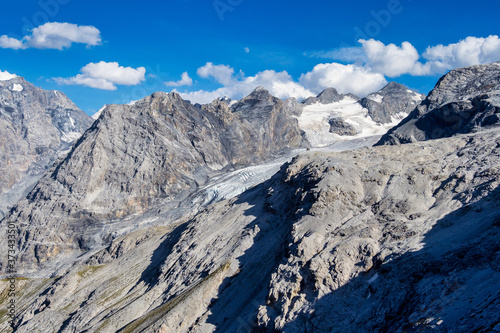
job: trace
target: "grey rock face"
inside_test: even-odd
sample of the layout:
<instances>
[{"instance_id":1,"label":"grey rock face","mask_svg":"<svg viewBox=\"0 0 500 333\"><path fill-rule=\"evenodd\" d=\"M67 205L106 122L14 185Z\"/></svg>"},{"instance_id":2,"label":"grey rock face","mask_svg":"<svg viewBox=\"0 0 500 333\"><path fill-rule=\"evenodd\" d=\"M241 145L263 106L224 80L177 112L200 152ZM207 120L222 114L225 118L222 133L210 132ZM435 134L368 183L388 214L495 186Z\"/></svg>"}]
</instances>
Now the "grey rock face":
<instances>
[{"instance_id":1,"label":"grey rock face","mask_svg":"<svg viewBox=\"0 0 500 333\"><path fill-rule=\"evenodd\" d=\"M343 119L339 117L337 118L333 118L329 119L330 128L328 132L333 133L343 136L345 135L349 136L353 136L357 134L357 133L356 129L352 125L348 123Z\"/></svg>"},{"instance_id":2,"label":"grey rock face","mask_svg":"<svg viewBox=\"0 0 500 333\"><path fill-rule=\"evenodd\" d=\"M378 144L397 144L446 137L461 133L467 133L489 127L496 126L500 123L500 61L489 64L462 68L453 70L441 78L429 95L408 117L382 137Z\"/></svg>"},{"instance_id":3,"label":"grey rock face","mask_svg":"<svg viewBox=\"0 0 500 333\"><path fill-rule=\"evenodd\" d=\"M302 104L307 105L316 104L314 103L327 104L337 102L347 97L357 100L359 100L359 97L349 93L350 94L339 94L335 88L328 88L324 90L321 93L315 97L310 97L301 102L303 103Z\"/></svg>"},{"instance_id":4,"label":"grey rock face","mask_svg":"<svg viewBox=\"0 0 500 333\"><path fill-rule=\"evenodd\" d=\"M283 103L284 113L294 116L298 116L297 117L301 115L303 110L303 104L296 102L298 101L294 98L289 98L283 101Z\"/></svg>"},{"instance_id":5,"label":"grey rock face","mask_svg":"<svg viewBox=\"0 0 500 333\"><path fill-rule=\"evenodd\" d=\"M31 268L43 266L56 255L71 255L106 243L113 232L107 225L120 225L120 220L129 215L143 213L160 202L169 201L185 196L206 182L209 176L222 169L229 169L269 160L294 148L303 147L307 145L297 124L297 120L286 113L282 101L270 95L266 90L258 89L229 109L226 102L220 101L198 108L185 101L176 93L156 93L132 105L109 105L96 122L77 142L64 160L50 168L25 199L20 201L1 225L15 221L19 227L20 251L20 267Z\"/></svg>"},{"instance_id":6,"label":"grey rock face","mask_svg":"<svg viewBox=\"0 0 500 333\"><path fill-rule=\"evenodd\" d=\"M21 310L16 318L16 332L44 332L48 329L63 332L277 332L414 332L432 330L439 332L465 332L497 329L500 318L500 275L499 238L500 130L494 130L407 145L377 147L341 152L312 152L303 154L283 166L272 179L234 198L216 203L194 216L140 230L116 239L106 248L77 263L65 274L55 279L27 279L19 281L20 295L17 301Z\"/></svg>"},{"instance_id":7,"label":"grey rock face","mask_svg":"<svg viewBox=\"0 0 500 333\"><path fill-rule=\"evenodd\" d=\"M7 81L0 81L0 218L3 217L8 208L14 204L21 197L23 193L54 161L61 152L69 148L73 141L79 137L93 122L91 118L82 111L62 93L57 91L47 91L36 87L19 76Z\"/></svg>"},{"instance_id":8,"label":"grey rock face","mask_svg":"<svg viewBox=\"0 0 500 333\"><path fill-rule=\"evenodd\" d=\"M366 97L361 99L360 103L364 108L368 109L368 114L375 122L384 124L392 122L403 114L407 115L417 107L425 97L424 95L417 93L402 85L395 82L391 82L377 92L370 94Z\"/></svg>"}]
</instances>

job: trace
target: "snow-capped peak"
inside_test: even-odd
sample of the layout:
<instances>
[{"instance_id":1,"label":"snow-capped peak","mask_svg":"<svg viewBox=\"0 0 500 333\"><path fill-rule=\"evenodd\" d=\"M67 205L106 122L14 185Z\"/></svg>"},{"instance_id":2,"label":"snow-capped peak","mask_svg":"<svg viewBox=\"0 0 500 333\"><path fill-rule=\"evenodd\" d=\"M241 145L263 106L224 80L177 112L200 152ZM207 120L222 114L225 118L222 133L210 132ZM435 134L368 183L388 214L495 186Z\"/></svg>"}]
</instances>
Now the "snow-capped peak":
<instances>
[{"instance_id":1,"label":"snow-capped peak","mask_svg":"<svg viewBox=\"0 0 500 333\"><path fill-rule=\"evenodd\" d=\"M0 81L7 81L17 77L17 75L16 74L12 74L6 71L1 71L0 69Z\"/></svg>"},{"instance_id":2,"label":"snow-capped peak","mask_svg":"<svg viewBox=\"0 0 500 333\"><path fill-rule=\"evenodd\" d=\"M105 105L95 113L91 116L94 120L97 120L99 118L103 111L107 106L107 104Z\"/></svg>"}]
</instances>

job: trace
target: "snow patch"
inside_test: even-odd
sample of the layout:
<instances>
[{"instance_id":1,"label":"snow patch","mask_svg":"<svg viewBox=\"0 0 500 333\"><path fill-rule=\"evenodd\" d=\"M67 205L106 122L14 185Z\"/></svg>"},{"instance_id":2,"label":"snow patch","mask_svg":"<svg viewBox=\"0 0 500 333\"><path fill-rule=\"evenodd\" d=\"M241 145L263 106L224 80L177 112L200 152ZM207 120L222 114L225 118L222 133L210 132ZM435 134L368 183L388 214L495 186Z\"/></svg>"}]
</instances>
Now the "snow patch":
<instances>
[{"instance_id":1,"label":"snow patch","mask_svg":"<svg viewBox=\"0 0 500 333\"><path fill-rule=\"evenodd\" d=\"M297 117L299 126L305 133L308 140L313 147L324 147L339 141L350 140L360 138L385 134L388 129L398 124L400 120L406 116L406 114L396 116L391 123L385 124L378 124L368 116L368 110L364 108L355 100L351 98L346 98L341 101L329 104L320 104L318 103L310 105L304 107L301 116ZM353 126L358 133L353 136L342 136L329 132L330 128L328 120L334 117L340 117Z\"/></svg>"},{"instance_id":2,"label":"snow patch","mask_svg":"<svg viewBox=\"0 0 500 333\"><path fill-rule=\"evenodd\" d=\"M104 110L107 106L107 104L105 105L90 117L94 119L95 120L97 120L100 116Z\"/></svg>"},{"instance_id":3,"label":"snow patch","mask_svg":"<svg viewBox=\"0 0 500 333\"><path fill-rule=\"evenodd\" d=\"M12 87L11 89L12 91L21 92L24 90L23 86L19 84L15 83Z\"/></svg>"},{"instance_id":4,"label":"snow patch","mask_svg":"<svg viewBox=\"0 0 500 333\"><path fill-rule=\"evenodd\" d=\"M70 143L74 141L80 137L82 133L78 132L70 131L68 132L62 132L61 140L65 142Z\"/></svg>"},{"instance_id":5,"label":"snow patch","mask_svg":"<svg viewBox=\"0 0 500 333\"><path fill-rule=\"evenodd\" d=\"M382 103L384 97L382 95L378 94L373 94L368 96L367 95L367 99L371 100L378 103Z\"/></svg>"},{"instance_id":6,"label":"snow patch","mask_svg":"<svg viewBox=\"0 0 500 333\"><path fill-rule=\"evenodd\" d=\"M13 74L10 73L6 71L1 71L0 69L0 81L5 81L10 80L17 77L17 75Z\"/></svg>"},{"instance_id":7,"label":"snow patch","mask_svg":"<svg viewBox=\"0 0 500 333\"><path fill-rule=\"evenodd\" d=\"M401 112L395 115L391 116L391 124L394 123L398 123L402 120L408 116L408 114L403 112Z\"/></svg>"},{"instance_id":8,"label":"snow patch","mask_svg":"<svg viewBox=\"0 0 500 333\"><path fill-rule=\"evenodd\" d=\"M413 101L417 103L419 103L423 100L422 96L416 93L414 93L414 95L412 97Z\"/></svg>"}]
</instances>

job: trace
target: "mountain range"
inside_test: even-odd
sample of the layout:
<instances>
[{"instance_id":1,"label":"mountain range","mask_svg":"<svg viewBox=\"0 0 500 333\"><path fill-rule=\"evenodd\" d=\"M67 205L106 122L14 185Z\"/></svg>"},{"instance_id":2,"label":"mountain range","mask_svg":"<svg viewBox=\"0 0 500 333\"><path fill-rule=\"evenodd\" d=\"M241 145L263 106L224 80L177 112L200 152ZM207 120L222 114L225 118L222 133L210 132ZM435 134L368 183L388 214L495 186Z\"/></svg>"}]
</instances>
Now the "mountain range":
<instances>
[{"instance_id":1,"label":"mountain range","mask_svg":"<svg viewBox=\"0 0 500 333\"><path fill-rule=\"evenodd\" d=\"M4 235L9 224L17 227L18 310L14 323L15 332L412 332L433 330L438 332L493 331L500 329L500 270L499 223L500 143L499 120L500 62L453 70L441 78L427 97L394 82L365 98L339 94L333 87L299 103L294 99L280 100L261 87L237 102L222 98L205 105L194 105L174 93L159 92L129 105L107 105L93 122L61 93L44 91L19 78L0 82L1 131L21 149L3 149L10 162L6 162L2 190L16 200L1 200L7 209L0 225ZM49 130L52 142L40 139L44 126ZM6 272L6 254L2 252L2 272ZM3 292L0 302L4 304L9 298ZM37 116L45 122L28 122ZM7 249L5 237L0 246Z\"/></svg>"}]
</instances>

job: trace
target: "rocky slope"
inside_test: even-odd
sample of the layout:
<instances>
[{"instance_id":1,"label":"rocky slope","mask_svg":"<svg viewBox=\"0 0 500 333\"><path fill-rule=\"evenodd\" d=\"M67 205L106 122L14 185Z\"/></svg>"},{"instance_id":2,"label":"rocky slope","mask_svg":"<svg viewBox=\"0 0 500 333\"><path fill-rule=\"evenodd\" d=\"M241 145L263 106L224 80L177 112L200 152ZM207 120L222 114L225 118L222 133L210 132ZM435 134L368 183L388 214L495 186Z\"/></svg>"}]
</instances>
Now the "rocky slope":
<instances>
[{"instance_id":1,"label":"rocky slope","mask_svg":"<svg viewBox=\"0 0 500 333\"><path fill-rule=\"evenodd\" d=\"M500 61L489 64L462 68L453 70L441 78L429 95L411 114L392 129L380 140L378 144L398 144L447 137L460 133L465 133L493 126L497 126L500 122Z\"/></svg>"},{"instance_id":2,"label":"rocky slope","mask_svg":"<svg viewBox=\"0 0 500 333\"><path fill-rule=\"evenodd\" d=\"M32 186L61 153L69 148L74 140L78 138L92 123L92 119L83 112L62 93L57 91L47 91L36 87L19 76L6 80L0 80L0 219L4 216L8 210L23 194L26 189Z\"/></svg>"},{"instance_id":3,"label":"rocky slope","mask_svg":"<svg viewBox=\"0 0 500 333\"><path fill-rule=\"evenodd\" d=\"M41 268L53 264L57 265L57 261L48 262L56 256L76 256L88 250L106 243L118 234L130 229L131 222L124 217L146 212L160 202L169 202L174 205L207 181L209 177L217 173L275 158L292 149L307 146L295 119L289 115L281 100L272 96L265 89L259 88L230 108L224 101L217 101L200 109L183 100L177 93L157 93L131 105L109 105L93 125L75 144L64 160L50 168L25 199L20 201L2 223L3 228L11 221L18 226L20 243L19 268Z\"/></svg>"},{"instance_id":4,"label":"rocky slope","mask_svg":"<svg viewBox=\"0 0 500 333\"><path fill-rule=\"evenodd\" d=\"M312 152L297 157L270 180L234 198L213 204L194 216L173 221L164 221L116 239L108 247L77 263L65 274L54 279L25 279L20 281L19 314L16 321L16 332L251 332L325 332L415 332L433 329L439 332L479 331L499 328L500 250L497 240L499 235L500 130L496 130L395 147L387 146L338 153Z\"/></svg>"}]
</instances>

